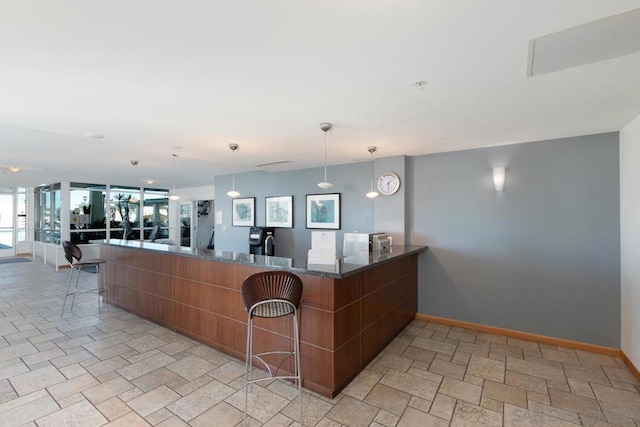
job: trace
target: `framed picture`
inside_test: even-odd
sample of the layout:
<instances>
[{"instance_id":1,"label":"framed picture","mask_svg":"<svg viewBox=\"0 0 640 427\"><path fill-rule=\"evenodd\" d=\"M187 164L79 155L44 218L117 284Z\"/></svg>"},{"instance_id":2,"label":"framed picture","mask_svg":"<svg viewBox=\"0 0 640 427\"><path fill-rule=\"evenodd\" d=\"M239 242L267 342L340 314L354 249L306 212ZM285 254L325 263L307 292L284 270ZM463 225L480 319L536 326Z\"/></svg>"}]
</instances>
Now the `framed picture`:
<instances>
[{"instance_id":1,"label":"framed picture","mask_svg":"<svg viewBox=\"0 0 640 427\"><path fill-rule=\"evenodd\" d=\"M280 196L276 197L265 197L265 216L266 220L265 223L266 227L293 228L293 196Z\"/></svg>"},{"instance_id":2,"label":"framed picture","mask_svg":"<svg viewBox=\"0 0 640 427\"><path fill-rule=\"evenodd\" d=\"M251 197L252 198L241 198L232 200L232 226L255 226L255 198Z\"/></svg>"},{"instance_id":3,"label":"framed picture","mask_svg":"<svg viewBox=\"0 0 640 427\"><path fill-rule=\"evenodd\" d=\"M306 195L306 228L321 229L340 229L340 193L331 193L329 194L312 194Z\"/></svg>"}]
</instances>

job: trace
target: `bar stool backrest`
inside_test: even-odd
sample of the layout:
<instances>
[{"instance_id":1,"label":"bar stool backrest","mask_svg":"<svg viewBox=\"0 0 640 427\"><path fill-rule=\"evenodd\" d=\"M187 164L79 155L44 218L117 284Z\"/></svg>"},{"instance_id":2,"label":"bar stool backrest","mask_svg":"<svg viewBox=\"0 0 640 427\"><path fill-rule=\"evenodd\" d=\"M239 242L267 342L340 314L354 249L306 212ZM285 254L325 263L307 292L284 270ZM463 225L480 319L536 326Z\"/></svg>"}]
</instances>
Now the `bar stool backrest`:
<instances>
[{"instance_id":1,"label":"bar stool backrest","mask_svg":"<svg viewBox=\"0 0 640 427\"><path fill-rule=\"evenodd\" d=\"M65 257L71 266L74 264L74 259L79 262L82 258L82 252L80 248L75 244L71 242L67 241L63 241L62 243L65 255Z\"/></svg>"},{"instance_id":2,"label":"bar stool backrest","mask_svg":"<svg viewBox=\"0 0 640 427\"><path fill-rule=\"evenodd\" d=\"M256 304L263 301L272 300L284 300L289 302L299 309L303 288L302 280L294 274L282 271L268 271L255 274L249 277L243 282L242 289L242 296L246 309L249 310Z\"/></svg>"}]
</instances>

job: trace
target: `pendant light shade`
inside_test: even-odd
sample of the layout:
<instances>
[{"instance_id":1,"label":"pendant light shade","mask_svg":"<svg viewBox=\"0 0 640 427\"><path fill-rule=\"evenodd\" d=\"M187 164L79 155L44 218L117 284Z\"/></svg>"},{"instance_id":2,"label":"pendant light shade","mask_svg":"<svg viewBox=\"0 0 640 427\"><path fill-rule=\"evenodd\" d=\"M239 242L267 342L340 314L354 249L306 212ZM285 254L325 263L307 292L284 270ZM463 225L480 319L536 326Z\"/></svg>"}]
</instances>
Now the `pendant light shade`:
<instances>
[{"instance_id":1,"label":"pendant light shade","mask_svg":"<svg viewBox=\"0 0 640 427\"><path fill-rule=\"evenodd\" d=\"M241 194L235 190L235 152L239 147L239 145L235 143L231 143L230 142L229 147L232 151L233 160L232 161L232 189L226 193L229 197L233 198L237 197Z\"/></svg>"},{"instance_id":2,"label":"pendant light shade","mask_svg":"<svg viewBox=\"0 0 640 427\"><path fill-rule=\"evenodd\" d=\"M328 182L327 177L327 131L332 130L332 124L327 122L323 122L325 123L320 123L320 129L325 133L324 140L324 180L316 185L322 189L330 189L333 185L332 183Z\"/></svg>"},{"instance_id":3,"label":"pendant light shade","mask_svg":"<svg viewBox=\"0 0 640 427\"><path fill-rule=\"evenodd\" d=\"M176 163L176 159L178 155L174 153L172 154L173 158L173 189L169 196L170 201L171 200L179 200L180 198L181 197L176 194L175 183L175 177Z\"/></svg>"},{"instance_id":4,"label":"pendant light shade","mask_svg":"<svg viewBox=\"0 0 640 427\"><path fill-rule=\"evenodd\" d=\"M373 173L371 181L371 185L370 190L365 196L371 199L375 198L380 194L374 190L375 168L375 161L373 155L373 153L377 150L377 146L370 146L366 149L369 151L371 157Z\"/></svg>"}]
</instances>

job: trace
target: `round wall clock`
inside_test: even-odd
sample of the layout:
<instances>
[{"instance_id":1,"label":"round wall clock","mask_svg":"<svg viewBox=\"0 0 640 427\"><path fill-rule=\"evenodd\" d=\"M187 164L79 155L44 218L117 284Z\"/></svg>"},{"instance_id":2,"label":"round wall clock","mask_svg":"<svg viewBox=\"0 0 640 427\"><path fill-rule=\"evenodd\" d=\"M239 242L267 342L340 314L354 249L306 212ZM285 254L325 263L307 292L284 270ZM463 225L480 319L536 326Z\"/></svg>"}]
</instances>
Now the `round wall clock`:
<instances>
[{"instance_id":1,"label":"round wall clock","mask_svg":"<svg viewBox=\"0 0 640 427\"><path fill-rule=\"evenodd\" d=\"M377 187L381 194L386 195L391 195L397 192L400 186L400 179L398 175L392 172L388 172L383 174L378 178L377 183Z\"/></svg>"}]
</instances>

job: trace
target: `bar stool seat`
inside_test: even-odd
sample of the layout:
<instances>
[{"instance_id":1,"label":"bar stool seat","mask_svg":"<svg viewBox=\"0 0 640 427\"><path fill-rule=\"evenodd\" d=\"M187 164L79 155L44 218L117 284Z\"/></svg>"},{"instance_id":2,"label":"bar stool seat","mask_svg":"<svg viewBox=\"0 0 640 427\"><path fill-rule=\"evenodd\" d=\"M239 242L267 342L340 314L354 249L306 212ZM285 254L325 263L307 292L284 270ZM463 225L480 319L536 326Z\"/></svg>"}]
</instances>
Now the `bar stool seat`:
<instances>
[{"instance_id":1,"label":"bar stool seat","mask_svg":"<svg viewBox=\"0 0 640 427\"><path fill-rule=\"evenodd\" d=\"M299 334L297 312L299 308L302 295L303 285L301 279L294 274L282 271L268 271L255 274L247 278L242 284L242 297L248 314L247 331L245 386L245 405L244 409L245 421L247 423L247 413L249 386L256 382L275 379L284 379L295 380L298 388L298 397L300 404L300 426L303 422L300 363ZM254 318L276 318L292 315L293 331L293 349L277 349L253 354L253 324ZM270 376L253 379L251 374L253 358L263 363ZM292 374L279 374L278 372L283 363L290 357L294 357L294 368ZM282 359L274 371L264 358L264 356L282 355Z\"/></svg>"},{"instance_id":2,"label":"bar stool seat","mask_svg":"<svg viewBox=\"0 0 640 427\"><path fill-rule=\"evenodd\" d=\"M67 290L64 301L62 306L61 317L63 316L68 297L72 296L71 312L73 310L76 294L81 293L96 293L98 298L98 303L99 313L101 310L100 295L104 293L105 306L106 308L106 278L102 284L100 270L102 265L106 263L106 260L98 258L94 259L82 259L83 254L79 246L69 241L63 241L62 244L66 258L71 268ZM97 287L94 289L82 289L78 290L78 286L81 272L88 268L94 268L97 276ZM73 276L76 270L78 271L73 291L71 287Z\"/></svg>"}]
</instances>

